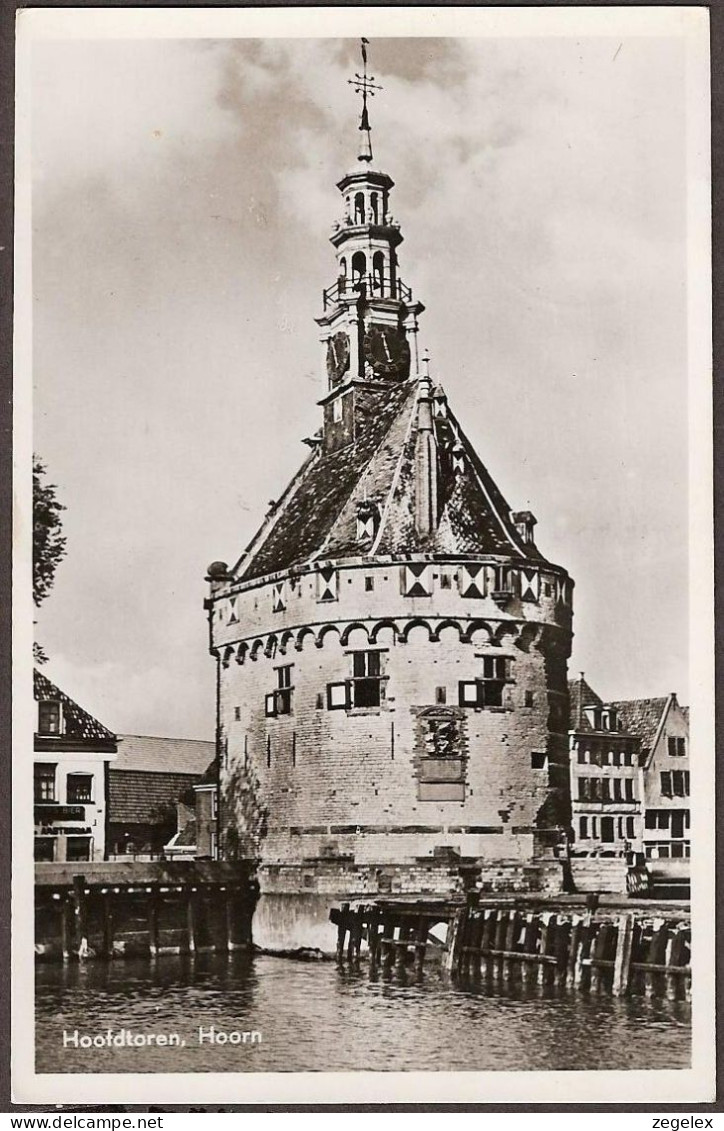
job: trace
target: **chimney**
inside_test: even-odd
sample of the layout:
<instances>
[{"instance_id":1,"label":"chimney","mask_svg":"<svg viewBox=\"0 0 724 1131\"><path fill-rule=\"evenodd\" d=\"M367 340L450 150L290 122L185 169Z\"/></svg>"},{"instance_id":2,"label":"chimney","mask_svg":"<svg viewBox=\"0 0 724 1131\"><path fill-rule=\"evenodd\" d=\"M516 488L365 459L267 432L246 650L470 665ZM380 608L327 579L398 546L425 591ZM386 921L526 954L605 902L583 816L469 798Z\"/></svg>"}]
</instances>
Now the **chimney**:
<instances>
[{"instance_id":1,"label":"chimney","mask_svg":"<svg viewBox=\"0 0 724 1131\"><path fill-rule=\"evenodd\" d=\"M433 425L432 387L429 374L429 358L426 354L424 358L425 370L419 380L417 406L417 435L415 457L415 524L418 535L426 538L436 529L438 516L437 511L438 462L437 447Z\"/></svg>"}]
</instances>

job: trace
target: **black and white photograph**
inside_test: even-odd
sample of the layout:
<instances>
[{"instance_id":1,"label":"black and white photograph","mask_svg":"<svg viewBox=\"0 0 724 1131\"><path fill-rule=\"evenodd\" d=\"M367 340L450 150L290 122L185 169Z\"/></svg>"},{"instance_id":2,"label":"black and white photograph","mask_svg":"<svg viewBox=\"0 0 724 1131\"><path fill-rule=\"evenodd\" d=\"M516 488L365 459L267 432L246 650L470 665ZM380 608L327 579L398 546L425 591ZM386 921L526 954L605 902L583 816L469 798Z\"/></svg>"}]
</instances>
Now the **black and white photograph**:
<instances>
[{"instance_id":1,"label":"black and white photograph","mask_svg":"<svg viewBox=\"0 0 724 1131\"><path fill-rule=\"evenodd\" d=\"M13 903L13 1091L19 1103L439 1102L709 1102L714 1096L713 590L708 20L705 8L391 8L263 9L37 9L19 13L17 67Z\"/></svg>"}]
</instances>

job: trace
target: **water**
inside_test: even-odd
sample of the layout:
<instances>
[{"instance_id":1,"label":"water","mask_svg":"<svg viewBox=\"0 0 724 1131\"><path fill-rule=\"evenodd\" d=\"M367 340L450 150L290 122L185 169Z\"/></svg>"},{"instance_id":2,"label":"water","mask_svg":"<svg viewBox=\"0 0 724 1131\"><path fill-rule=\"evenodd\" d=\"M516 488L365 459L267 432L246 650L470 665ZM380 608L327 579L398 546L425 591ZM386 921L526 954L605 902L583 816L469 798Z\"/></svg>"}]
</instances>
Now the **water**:
<instances>
[{"instance_id":1,"label":"water","mask_svg":"<svg viewBox=\"0 0 724 1131\"><path fill-rule=\"evenodd\" d=\"M519 985L454 987L437 968L426 970L423 983L369 980L365 965L357 972L337 968L333 963L302 963L271 957L241 954L159 958L155 963L145 959L38 968L36 985L37 1065L38 1072L190 1072L406 1070L677 1069L690 1065L690 1005L635 997L590 996L571 989ZM92 1036L127 1029L136 1034L178 1034L179 1046L63 1048L63 1033ZM261 1043L219 1044L198 1041L198 1029L261 1034Z\"/></svg>"}]
</instances>

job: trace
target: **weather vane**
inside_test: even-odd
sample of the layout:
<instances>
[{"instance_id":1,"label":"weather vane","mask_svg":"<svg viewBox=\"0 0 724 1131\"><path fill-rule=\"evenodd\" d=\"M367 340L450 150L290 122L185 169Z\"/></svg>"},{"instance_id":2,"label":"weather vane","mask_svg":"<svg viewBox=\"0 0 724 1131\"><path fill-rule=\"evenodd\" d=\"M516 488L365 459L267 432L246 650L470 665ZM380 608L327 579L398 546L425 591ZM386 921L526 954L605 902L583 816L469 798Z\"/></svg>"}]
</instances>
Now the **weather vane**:
<instances>
[{"instance_id":1,"label":"weather vane","mask_svg":"<svg viewBox=\"0 0 724 1131\"><path fill-rule=\"evenodd\" d=\"M367 99L374 96L375 92L384 89L374 82L374 75L367 76L367 48L369 41L365 38L361 38L361 52L363 64L363 74L355 73L354 79L349 79L348 83L354 86L355 92L362 95L362 110L359 129L366 137L357 160L370 162L372 159L371 130L369 122Z\"/></svg>"}]
</instances>

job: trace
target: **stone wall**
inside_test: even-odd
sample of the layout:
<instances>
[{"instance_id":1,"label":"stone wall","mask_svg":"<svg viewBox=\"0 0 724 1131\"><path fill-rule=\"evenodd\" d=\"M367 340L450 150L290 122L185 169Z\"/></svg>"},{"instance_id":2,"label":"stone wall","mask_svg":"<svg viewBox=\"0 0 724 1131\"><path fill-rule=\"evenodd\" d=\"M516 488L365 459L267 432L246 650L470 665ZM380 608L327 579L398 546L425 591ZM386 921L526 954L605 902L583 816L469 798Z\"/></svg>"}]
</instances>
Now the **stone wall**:
<instances>
[{"instance_id":1,"label":"stone wall","mask_svg":"<svg viewBox=\"0 0 724 1131\"><path fill-rule=\"evenodd\" d=\"M464 857L523 863L550 848L569 819L566 663L570 647L570 585L556 568L536 585L538 600L526 599L513 587L503 609L489 591L473 601L462 596L462 572L457 563L428 563L426 580L430 596L405 597L404 564L370 562L319 573L248 587L232 598L218 591L210 609L212 638L220 666L220 721L222 740L221 848L224 855L260 854L265 863L339 859L374 864L431 858L435 848L448 847ZM371 650L380 654L380 706L330 708L329 687L353 679L353 652ZM484 678L486 657L506 661L506 677L499 706L461 706L460 683ZM439 724L453 729L454 772L449 759L436 757L430 730ZM250 628L267 631L251 637Z\"/></svg>"}]
</instances>

